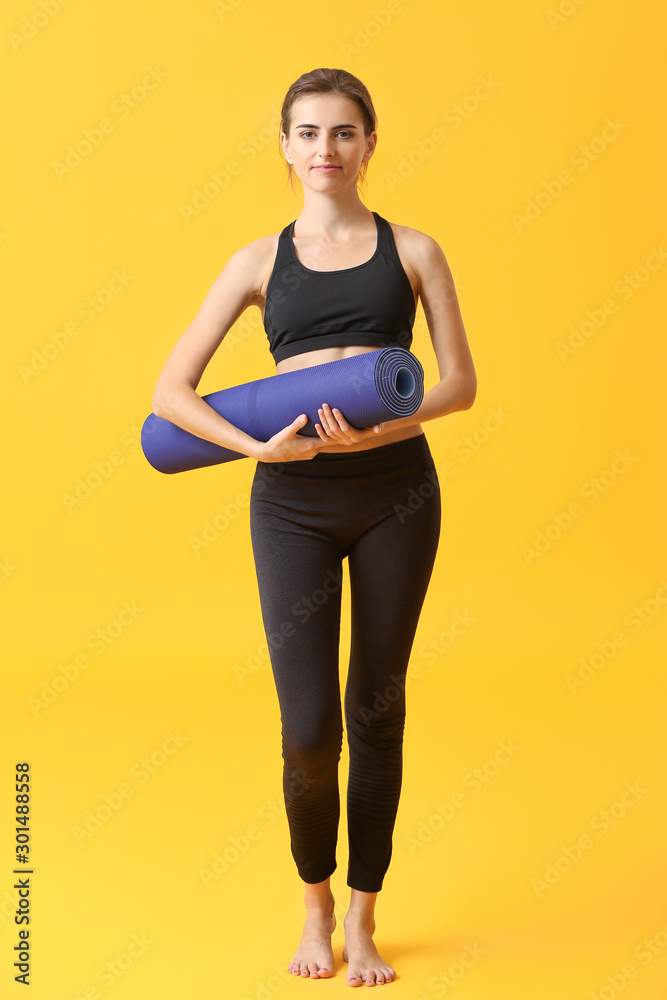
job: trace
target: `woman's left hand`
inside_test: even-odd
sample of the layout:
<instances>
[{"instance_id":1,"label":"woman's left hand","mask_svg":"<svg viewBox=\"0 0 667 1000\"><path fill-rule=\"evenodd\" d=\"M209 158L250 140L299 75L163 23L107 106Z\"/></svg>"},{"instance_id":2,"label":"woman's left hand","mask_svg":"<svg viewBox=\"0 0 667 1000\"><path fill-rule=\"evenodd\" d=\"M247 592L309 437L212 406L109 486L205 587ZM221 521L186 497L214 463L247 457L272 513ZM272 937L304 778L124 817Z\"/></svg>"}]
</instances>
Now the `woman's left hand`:
<instances>
[{"instance_id":1,"label":"woman's left hand","mask_svg":"<svg viewBox=\"0 0 667 1000\"><path fill-rule=\"evenodd\" d=\"M331 407L325 403L318 411L321 423L315 423L315 427L320 439L329 444L344 445L355 444L371 436L382 433L385 426L381 423L361 429L354 427L347 422L340 410Z\"/></svg>"}]
</instances>

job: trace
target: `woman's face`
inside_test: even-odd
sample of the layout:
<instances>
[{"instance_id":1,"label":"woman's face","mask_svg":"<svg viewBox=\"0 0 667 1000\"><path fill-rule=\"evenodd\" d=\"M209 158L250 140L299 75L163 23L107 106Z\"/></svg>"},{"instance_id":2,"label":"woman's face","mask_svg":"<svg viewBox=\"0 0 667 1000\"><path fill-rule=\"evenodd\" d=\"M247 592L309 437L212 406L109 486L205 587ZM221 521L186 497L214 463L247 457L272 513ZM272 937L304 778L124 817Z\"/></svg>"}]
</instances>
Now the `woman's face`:
<instances>
[{"instance_id":1,"label":"woman's face","mask_svg":"<svg viewBox=\"0 0 667 1000\"><path fill-rule=\"evenodd\" d=\"M366 139L360 110L353 99L336 94L303 96L292 105L289 139L281 132L281 140L286 158L303 184L319 191L332 191L356 182L361 163L372 155L377 139L377 132L373 132ZM320 169L328 166L336 169Z\"/></svg>"}]
</instances>

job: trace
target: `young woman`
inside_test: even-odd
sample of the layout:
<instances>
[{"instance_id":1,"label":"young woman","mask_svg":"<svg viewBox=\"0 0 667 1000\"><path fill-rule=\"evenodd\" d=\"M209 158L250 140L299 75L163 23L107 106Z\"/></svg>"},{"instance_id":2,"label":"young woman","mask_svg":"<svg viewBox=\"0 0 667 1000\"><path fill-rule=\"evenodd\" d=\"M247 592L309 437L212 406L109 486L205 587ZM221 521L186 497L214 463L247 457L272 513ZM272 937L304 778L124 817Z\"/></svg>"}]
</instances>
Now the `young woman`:
<instances>
[{"instance_id":1,"label":"young woman","mask_svg":"<svg viewBox=\"0 0 667 1000\"><path fill-rule=\"evenodd\" d=\"M257 459L250 504L251 533L265 633L280 631L286 640L270 654L282 720L283 782L292 853L305 890L306 916L301 941L288 968L293 974L316 979L333 975L334 900L331 889L340 810L338 772L343 734L338 662L342 560L348 557L352 612L351 655L345 693L345 717L350 758L347 797L350 905L344 921L348 985L381 985L397 978L394 969L380 957L373 940L375 902L391 859L393 831L401 787L406 673L414 636L436 554L440 527L440 491L422 422L472 406L476 393L476 378L449 266L437 241L420 231L388 222L364 206L357 192L377 143L376 118L370 95L361 81L343 69L317 69L302 75L288 90L282 108L280 140L291 182L294 172L303 185L303 208L297 219L279 233L258 238L232 254L167 361L155 388L153 411L198 436ZM255 440L212 410L195 391L204 371L229 328L249 305L260 307L278 374L393 345L410 348L416 304L421 299L441 377L413 416L358 429L323 398L315 438L297 433L308 420L304 413L266 442ZM424 502L408 504L415 491Z\"/></svg>"}]
</instances>

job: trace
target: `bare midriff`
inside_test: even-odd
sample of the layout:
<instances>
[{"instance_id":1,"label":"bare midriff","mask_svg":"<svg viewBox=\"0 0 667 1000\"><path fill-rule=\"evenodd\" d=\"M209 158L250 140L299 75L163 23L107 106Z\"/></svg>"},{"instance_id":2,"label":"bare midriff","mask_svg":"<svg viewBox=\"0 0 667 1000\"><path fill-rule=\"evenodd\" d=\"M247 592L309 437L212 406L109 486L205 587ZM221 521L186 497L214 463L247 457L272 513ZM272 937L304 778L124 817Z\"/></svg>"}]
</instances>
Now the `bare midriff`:
<instances>
[{"instance_id":1,"label":"bare midriff","mask_svg":"<svg viewBox=\"0 0 667 1000\"><path fill-rule=\"evenodd\" d=\"M312 366L342 359L378 349L374 347L356 345L345 346L309 351L284 359L276 364L276 374L303 369ZM421 424L413 424L408 426L402 426L365 439L355 444L346 445L344 444L328 445L322 450L326 453L344 452L364 450L389 444L420 435L423 431ZM326 403L332 405L331 400L323 399L320 405ZM347 417L343 411L342 416Z\"/></svg>"}]
</instances>

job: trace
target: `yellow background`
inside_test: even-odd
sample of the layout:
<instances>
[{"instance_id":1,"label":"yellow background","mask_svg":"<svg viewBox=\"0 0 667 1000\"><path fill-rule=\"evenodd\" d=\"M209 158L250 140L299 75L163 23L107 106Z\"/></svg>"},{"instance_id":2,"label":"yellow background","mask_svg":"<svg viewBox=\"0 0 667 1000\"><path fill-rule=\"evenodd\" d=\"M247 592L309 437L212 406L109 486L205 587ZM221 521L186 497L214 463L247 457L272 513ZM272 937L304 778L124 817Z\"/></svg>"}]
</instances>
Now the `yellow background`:
<instances>
[{"instance_id":1,"label":"yellow background","mask_svg":"<svg viewBox=\"0 0 667 1000\"><path fill-rule=\"evenodd\" d=\"M397 1000L478 1000L662 999L667 979L665 732L664 324L665 241L663 15L657 4L591 0L513 3L359 2L100 3L12 0L3 6L3 207L0 221L4 284L2 583L3 677L0 904L0 997L27 995L14 980L14 763L29 760L32 772L32 1000L235 998L348 994L340 951L347 890L343 757L334 979L307 983L286 974L303 922L301 894L282 807L279 713L263 636L250 544L247 501L252 460L167 477L150 468L137 440L161 366L233 250L261 235L279 230L301 211L279 155L277 113L288 86L317 65L347 68L369 87L379 118L379 137L363 197L369 209L434 236L450 263L478 376L475 406L424 426L437 467L457 470L443 475L443 525L437 562L411 659L404 778L392 863L377 905L378 945L400 978L384 988ZM258 309L242 315L199 383L201 394L274 372ZM187 222L183 206L232 160L241 167ZM438 375L421 308L412 345L432 386ZM105 117L113 126L66 172L56 165ZM218 535L196 554L192 542L220 511ZM67 499L97 468L107 470L78 504ZM150 67L159 82L128 105L121 96L140 86ZM340 678L345 682L348 617L344 617ZM480 957L457 979L466 946ZM105 818L88 837L80 832L95 811ZM216 855L230 862L207 886ZM108 297L114 268L128 283ZM568 683L593 658L589 681ZM493 764L501 741L518 749ZM580 345L561 358L574 326ZM84 302L91 296L103 308L91 319ZM457 613L471 624L451 633ZM441 818L457 792L455 815Z\"/></svg>"}]
</instances>

